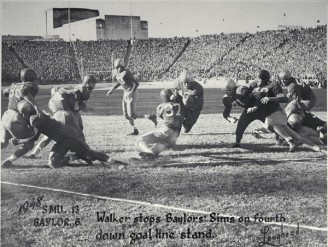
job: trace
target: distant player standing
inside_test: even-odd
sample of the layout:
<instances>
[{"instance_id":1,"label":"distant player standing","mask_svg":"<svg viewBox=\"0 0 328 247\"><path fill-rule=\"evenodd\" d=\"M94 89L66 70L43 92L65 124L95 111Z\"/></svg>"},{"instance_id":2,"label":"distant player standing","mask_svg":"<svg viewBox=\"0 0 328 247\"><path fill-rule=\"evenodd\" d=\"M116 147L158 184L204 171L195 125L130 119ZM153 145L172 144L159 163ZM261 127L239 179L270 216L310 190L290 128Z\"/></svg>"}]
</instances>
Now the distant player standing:
<instances>
[{"instance_id":1,"label":"distant player standing","mask_svg":"<svg viewBox=\"0 0 328 247\"><path fill-rule=\"evenodd\" d=\"M184 121L183 120L184 132L189 133L193 126L197 121L204 104L203 92L203 88L198 82L194 81L194 78L192 74L188 69L184 69L178 78L174 81L174 93L171 98L182 105L186 113Z\"/></svg>"},{"instance_id":2,"label":"distant player standing","mask_svg":"<svg viewBox=\"0 0 328 247\"><path fill-rule=\"evenodd\" d=\"M154 157L160 153L166 150L174 145L180 133L185 114L184 107L179 103L172 102L171 97L174 93L169 89L164 89L160 92L160 96L163 101L164 102L157 106L157 116L163 119L164 121L162 126L158 127L153 131L143 135L137 139L135 145L138 152L140 156L147 158Z\"/></svg>"},{"instance_id":3,"label":"distant player standing","mask_svg":"<svg viewBox=\"0 0 328 247\"><path fill-rule=\"evenodd\" d=\"M80 133L81 138L85 139L83 132L83 124L82 119L80 114L80 110L87 111L86 103L89 99L92 92L97 82L95 76L89 74L84 76L82 84L77 85L74 89L68 89L57 87L52 88L51 93L51 97L49 101L49 107L53 113L53 118L63 124L69 125L75 128L78 133ZM34 158L43 148L49 144L51 140L49 137L45 136L35 147L29 157Z\"/></svg>"},{"instance_id":4,"label":"distant player standing","mask_svg":"<svg viewBox=\"0 0 328 247\"><path fill-rule=\"evenodd\" d=\"M26 68L21 71L20 76L22 83L15 83L11 84L10 88L4 91L4 96L9 97L8 110L4 114L2 118L1 145L1 150L7 147L11 138L20 139L29 137L33 135L33 131L30 127L26 119L19 113L18 108L19 103L24 100L32 105L37 112L38 108L34 98L38 92L37 74L34 70L30 68ZM18 149L3 162L2 167L10 167L14 161L21 157L33 148L35 142L27 142L20 145Z\"/></svg>"},{"instance_id":5,"label":"distant player standing","mask_svg":"<svg viewBox=\"0 0 328 247\"><path fill-rule=\"evenodd\" d=\"M139 132L134 123L134 119L139 118L145 118L151 120L157 126L156 115L146 115L136 114L136 105L138 97L137 93L137 89L139 84L135 79L130 71L125 68L124 63L122 59L116 59L114 62L114 69L112 74L112 78L118 82L106 93L108 97L114 90L120 86L122 86L124 93L122 102L123 114L128 120L130 124L133 128L133 132L128 135L138 135Z\"/></svg>"}]
</instances>

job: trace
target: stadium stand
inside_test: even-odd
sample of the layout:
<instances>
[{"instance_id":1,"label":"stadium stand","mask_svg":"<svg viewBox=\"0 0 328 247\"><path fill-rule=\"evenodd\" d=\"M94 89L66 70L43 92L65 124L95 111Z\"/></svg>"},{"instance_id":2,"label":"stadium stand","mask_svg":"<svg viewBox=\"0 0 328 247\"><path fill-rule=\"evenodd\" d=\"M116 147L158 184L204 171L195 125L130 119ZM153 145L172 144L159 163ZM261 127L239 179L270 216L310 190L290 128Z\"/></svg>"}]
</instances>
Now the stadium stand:
<instances>
[{"instance_id":1,"label":"stadium stand","mask_svg":"<svg viewBox=\"0 0 328 247\"><path fill-rule=\"evenodd\" d=\"M268 69L275 80L281 70L288 69L297 77L303 78L310 75L320 82L313 85L326 84L327 78L326 72L327 64L327 25L312 28L288 30L277 30L258 32L253 34L245 33L220 34L216 35L206 35L193 38L160 38L144 40L137 40L133 42L120 40L104 41L78 41L69 43L60 41L55 42L35 41L9 43L2 41L2 82L9 82L17 79L17 74L24 65L35 68L44 83L60 83L70 81L75 81L86 73L93 73L101 81L111 81L112 62L117 58L123 58L128 67L139 81L149 81L166 80L176 78L182 69L187 67L194 73L195 77L204 78L227 76L244 80L254 79L259 68Z\"/></svg>"}]
</instances>

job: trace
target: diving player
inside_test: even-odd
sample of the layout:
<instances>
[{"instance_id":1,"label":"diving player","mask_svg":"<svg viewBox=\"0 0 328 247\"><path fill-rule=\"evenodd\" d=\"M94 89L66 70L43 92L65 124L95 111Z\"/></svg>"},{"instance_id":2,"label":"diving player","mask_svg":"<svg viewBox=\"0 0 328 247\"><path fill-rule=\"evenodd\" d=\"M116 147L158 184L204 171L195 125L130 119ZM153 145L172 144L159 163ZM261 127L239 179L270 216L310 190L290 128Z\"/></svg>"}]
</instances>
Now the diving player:
<instances>
[{"instance_id":1,"label":"diving player","mask_svg":"<svg viewBox=\"0 0 328 247\"><path fill-rule=\"evenodd\" d=\"M185 115L184 107L181 107L181 103L175 103L170 99L173 94L172 90L168 89L164 89L160 92L160 96L163 102L157 108L157 116L163 119L163 125L157 128L153 131L143 135L138 138L135 143L136 149L141 157L150 158L156 157L160 153L166 150L174 145L180 133Z\"/></svg>"},{"instance_id":2,"label":"diving player","mask_svg":"<svg viewBox=\"0 0 328 247\"><path fill-rule=\"evenodd\" d=\"M97 82L96 77L90 74L84 76L82 84L77 85L74 89L68 89L57 87L51 88L51 97L49 101L49 107L53 114L52 118L64 124L70 125L75 128L83 139L85 139L83 132L83 124L82 119L80 114L80 110L85 111L89 110L85 103L89 100L91 94L94 89ZM50 143L51 139L45 135L41 140L35 147L31 153L29 157L33 158L46 146Z\"/></svg>"},{"instance_id":3,"label":"diving player","mask_svg":"<svg viewBox=\"0 0 328 247\"><path fill-rule=\"evenodd\" d=\"M199 83L195 81L192 73L188 69L184 69L178 78L174 82L173 94L170 99L181 104L182 108L185 108L185 118L183 122L184 132L186 133L190 132L191 129L198 119L204 104L203 91L203 87Z\"/></svg>"},{"instance_id":4,"label":"diving player","mask_svg":"<svg viewBox=\"0 0 328 247\"><path fill-rule=\"evenodd\" d=\"M19 112L17 107L19 103L23 100L28 102L38 111L38 107L34 99L38 92L37 75L36 71L30 68L26 68L21 71L20 75L21 83L12 83L10 87L6 90L4 90L4 96L9 97L8 110L4 114L2 118L1 145L1 150L7 147L11 138L20 139L29 137L33 135L33 131L31 130L27 121ZM32 149L34 145L34 142L27 142L20 145L19 148L2 163L2 167L8 167L12 166L14 161L21 157Z\"/></svg>"},{"instance_id":5,"label":"diving player","mask_svg":"<svg viewBox=\"0 0 328 247\"><path fill-rule=\"evenodd\" d=\"M309 112L304 110L300 109L296 100L293 100L287 105L285 109L287 116L287 122L290 127L296 132L302 136L306 138L311 140L318 145L322 144L327 145L327 135L326 130L327 126L327 122L321 119Z\"/></svg>"},{"instance_id":6,"label":"diving player","mask_svg":"<svg viewBox=\"0 0 328 247\"><path fill-rule=\"evenodd\" d=\"M75 152L78 158L84 160L89 164L92 164L92 161L98 160L106 163L109 157L106 154L92 150L90 148L85 142L84 138L82 138L80 132L75 128L55 120L42 112L36 112L32 105L25 101L21 101L18 106L18 110L30 124L33 129L34 135L25 139L14 139L13 142L14 145L33 142L38 139L41 134L43 134L55 141L55 143L49 156L49 166L52 168L56 168L61 167L70 161L70 157L64 155L69 151Z\"/></svg>"},{"instance_id":7,"label":"diving player","mask_svg":"<svg viewBox=\"0 0 328 247\"><path fill-rule=\"evenodd\" d=\"M294 151L298 144L302 144L306 147L312 150L317 152L321 152L326 153L320 147L311 141L307 139L302 137L287 126L287 115L284 110L280 106L280 102L284 103L288 102L288 98L284 96L281 86L275 82L270 82L270 76L269 72L265 70L261 70L259 73L257 85L258 87L252 92L256 99L256 103L255 106L247 109L248 114L258 110L262 110L264 114L265 118L265 124L266 129L277 134L285 140L289 145L289 151L292 152ZM263 74L267 75L264 78L259 75Z\"/></svg>"},{"instance_id":8,"label":"diving player","mask_svg":"<svg viewBox=\"0 0 328 247\"><path fill-rule=\"evenodd\" d=\"M138 135L139 132L135 125L134 119L139 118L145 118L151 120L156 126L157 124L156 115L144 115L135 113L136 109L137 99L138 99L137 90L139 83L135 79L130 71L125 68L124 63L122 59L116 59L114 62L114 69L112 73L112 78L118 82L106 93L108 97L114 90L121 85L124 91L123 98L122 102L123 114L133 128L133 132L128 135Z\"/></svg>"}]
</instances>

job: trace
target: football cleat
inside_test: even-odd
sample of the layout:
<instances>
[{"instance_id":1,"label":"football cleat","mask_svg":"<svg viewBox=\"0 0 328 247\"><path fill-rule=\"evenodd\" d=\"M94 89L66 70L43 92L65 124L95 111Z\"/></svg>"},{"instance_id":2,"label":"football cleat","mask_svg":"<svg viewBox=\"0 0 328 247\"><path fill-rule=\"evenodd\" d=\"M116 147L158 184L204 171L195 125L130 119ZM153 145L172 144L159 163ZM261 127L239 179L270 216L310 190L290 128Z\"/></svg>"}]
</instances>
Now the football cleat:
<instances>
[{"instance_id":1,"label":"football cleat","mask_svg":"<svg viewBox=\"0 0 328 247\"><path fill-rule=\"evenodd\" d=\"M5 160L2 164L1 168L2 167L3 168L9 168L14 166L14 164L9 160Z\"/></svg>"},{"instance_id":2,"label":"football cleat","mask_svg":"<svg viewBox=\"0 0 328 247\"><path fill-rule=\"evenodd\" d=\"M139 135L139 131L136 129L134 129L134 131L128 134L128 136L135 135Z\"/></svg>"},{"instance_id":3,"label":"football cleat","mask_svg":"<svg viewBox=\"0 0 328 247\"><path fill-rule=\"evenodd\" d=\"M30 68L27 68L23 69L20 73L20 78L22 82L33 82L37 80L37 74L35 70Z\"/></svg>"},{"instance_id":4,"label":"football cleat","mask_svg":"<svg viewBox=\"0 0 328 247\"><path fill-rule=\"evenodd\" d=\"M240 143L235 143L231 145L231 148L240 148Z\"/></svg>"},{"instance_id":5,"label":"football cleat","mask_svg":"<svg viewBox=\"0 0 328 247\"><path fill-rule=\"evenodd\" d=\"M107 162L107 161L109 158L110 157L106 154L100 152L94 151L97 161L98 160L102 162Z\"/></svg>"},{"instance_id":6,"label":"football cleat","mask_svg":"<svg viewBox=\"0 0 328 247\"><path fill-rule=\"evenodd\" d=\"M145 159L149 160L150 159L154 159L158 158L158 156L153 154L142 152L140 152L139 155L141 159Z\"/></svg>"},{"instance_id":7,"label":"football cleat","mask_svg":"<svg viewBox=\"0 0 328 247\"><path fill-rule=\"evenodd\" d=\"M296 142L294 140L290 140L289 142L288 140L289 148L289 152L294 152L297 146L298 146Z\"/></svg>"}]
</instances>

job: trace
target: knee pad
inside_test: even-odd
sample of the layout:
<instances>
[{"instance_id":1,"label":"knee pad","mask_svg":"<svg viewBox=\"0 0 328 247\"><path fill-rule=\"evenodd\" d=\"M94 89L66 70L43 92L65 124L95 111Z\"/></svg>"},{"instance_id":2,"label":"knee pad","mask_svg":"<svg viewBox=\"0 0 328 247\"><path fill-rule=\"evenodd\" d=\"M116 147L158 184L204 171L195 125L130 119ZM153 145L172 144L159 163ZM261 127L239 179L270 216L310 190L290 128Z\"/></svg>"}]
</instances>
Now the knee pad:
<instances>
[{"instance_id":1,"label":"knee pad","mask_svg":"<svg viewBox=\"0 0 328 247\"><path fill-rule=\"evenodd\" d=\"M302 122L302 120L303 120L301 116L297 114L291 114L288 118L287 122L290 127L296 130L301 126Z\"/></svg>"}]
</instances>

